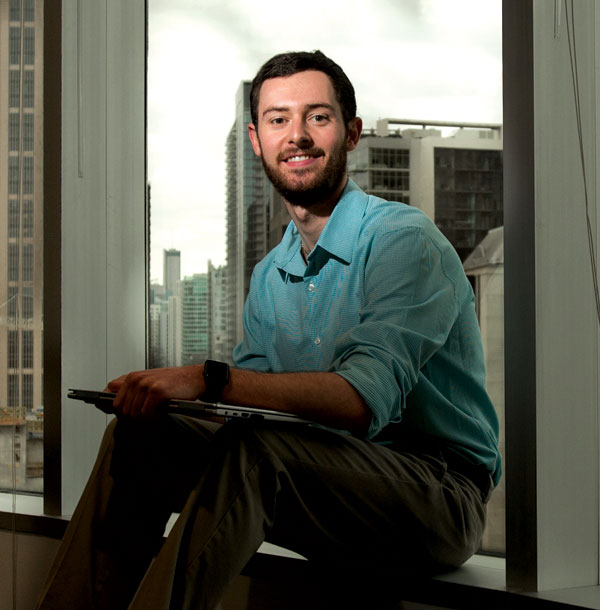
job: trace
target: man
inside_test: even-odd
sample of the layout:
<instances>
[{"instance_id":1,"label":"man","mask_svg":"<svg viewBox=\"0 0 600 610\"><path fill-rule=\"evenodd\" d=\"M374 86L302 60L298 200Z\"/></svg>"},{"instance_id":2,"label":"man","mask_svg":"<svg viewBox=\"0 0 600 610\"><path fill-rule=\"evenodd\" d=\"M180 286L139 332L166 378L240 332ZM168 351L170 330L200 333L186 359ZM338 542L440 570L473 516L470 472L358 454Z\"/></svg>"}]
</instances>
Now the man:
<instances>
[{"instance_id":1,"label":"man","mask_svg":"<svg viewBox=\"0 0 600 610\"><path fill-rule=\"evenodd\" d=\"M455 251L435 227L419 210L365 195L346 176L346 154L357 146L361 130L352 86L339 66L320 53L286 53L270 59L254 78L251 94L252 118L248 136L269 177L284 198L292 220L281 242L255 269L244 313L245 338L234 352L235 368L209 361L205 365L134 372L110 382L118 424L109 426L93 473L66 534L42 596L40 608L214 608L225 589L264 540L284 545L315 561L430 570L459 565L477 549L484 527L486 498L500 475L496 416L484 388L483 356L471 289ZM310 427L205 422L161 415L160 406L169 398L200 398L293 412L318 424ZM159 548L165 522L172 512L182 512L163 547Z\"/></svg>"}]
</instances>

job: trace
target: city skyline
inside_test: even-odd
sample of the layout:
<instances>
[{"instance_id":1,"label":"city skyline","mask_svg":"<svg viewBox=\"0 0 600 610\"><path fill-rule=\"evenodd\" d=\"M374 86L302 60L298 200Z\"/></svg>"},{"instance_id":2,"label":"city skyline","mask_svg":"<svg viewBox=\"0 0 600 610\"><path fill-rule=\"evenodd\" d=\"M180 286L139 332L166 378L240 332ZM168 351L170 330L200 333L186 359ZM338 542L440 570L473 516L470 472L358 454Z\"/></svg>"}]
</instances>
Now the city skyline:
<instances>
[{"instance_id":1,"label":"city skyline","mask_svg":"<svg viewBox=\"0 0 600 610\"><path fill-rule=\"evenodd\" d=\"M241 81L252 77L260 65L273 54L286 50L319 48L341 64L355 85L359 112L368 127L375 127L376 120L383 116L441 120L501 122L501 6L498 0L482 3L471 0L448 4L438 0L391 2L376 0L368 13L356 2L323 6L318 17L294 13L292 20L289 9L265 0L249 6L237 0L220 3L209 0L151 0L149 5L148 134L149 179L152 185L151 279L161 278L162 250L176 247L182 251L182 275L206 268L209 257L215 265L225 264L225 144L235 113L235 93ZM342 9L351 21L347 36L330 37L332 20L338 20ZM173 112L174 95L178 101L178 112ZM363 43L357 46L357 31ZM293 28L281 27L292 22Z\"/></svg>"}]
</instances>

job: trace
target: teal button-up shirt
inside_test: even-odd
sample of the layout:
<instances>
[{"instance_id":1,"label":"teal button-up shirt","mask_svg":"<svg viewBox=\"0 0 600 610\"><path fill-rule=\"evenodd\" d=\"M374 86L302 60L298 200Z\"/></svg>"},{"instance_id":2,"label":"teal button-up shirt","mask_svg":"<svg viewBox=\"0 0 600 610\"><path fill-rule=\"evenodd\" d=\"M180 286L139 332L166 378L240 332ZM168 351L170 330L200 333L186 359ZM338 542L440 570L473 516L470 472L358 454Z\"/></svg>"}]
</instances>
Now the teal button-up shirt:
<instances>
[{"instance_id":1,"label":"teal button-up shirt","mask_svg":"<svg viewBox=\"0 0 600 610\"><path fill-rule=\"evenodd\" d=\"M234 363L241 368L272 372L331 371L343 376L361 395L373 413L368 438L376 436L387 424L401 422L402 428L444 439L458 452L475 464L486 464L496 482L500 475L497 416L485 389L484 359L472 288L453 247L428 218L416 208L367 195L350 180L305 265L300 252L300 234L291 221L280 244L255 267L244 312L245 339L234 349Z\"/></svg>"}]
</instances>

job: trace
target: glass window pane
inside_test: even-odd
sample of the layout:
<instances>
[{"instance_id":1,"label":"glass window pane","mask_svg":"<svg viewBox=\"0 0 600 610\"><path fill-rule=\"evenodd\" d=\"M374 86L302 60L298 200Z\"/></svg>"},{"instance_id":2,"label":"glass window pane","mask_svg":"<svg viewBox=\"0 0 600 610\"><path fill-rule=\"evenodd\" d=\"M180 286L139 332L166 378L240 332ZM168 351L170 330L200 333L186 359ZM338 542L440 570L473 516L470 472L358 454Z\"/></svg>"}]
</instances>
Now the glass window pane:
<instances>
[{"instance_id":1,"label":"glass window pane","mask_svg":"<svg viewBox=\"0 0 600 610\"><path fill-rule=\"evenodd\" d=\"M27 22L31 22L35 20L35 0L24 0L23 13L23 19Z\"/></svg>"},{"instance_id":2,"label":"glass window pane","mask_svg":"<svg viewBox=\"0 0 600 610\"><path fill-rule=\"evenodd\" d=\"M35 29L32 27L25 27L24 30L23 56L25 65L33 65L35 58Z\"/></svg>"},{"instance_id":3,"label":"glass window pane","mask_svg":"<svg viewBox=\"0 0 600 610\"><path fill-rule=\"evenodd\" d=\"M9 108L18 108L20 103L20 70L11 69L9 72Z\"/></svg>"},{"instance_id":4,"label":"glass window pane","mask_svg":"<svg viewBox=\"0 0 600 610\"><path fill-rule=\"evenodd\" d=\"M16 243L8 243L8 282L17 282L19 279L19 245Z\"/></svg>"},{"instance_id":5,"label":"glass window pane","mask_svg":"<svg viewBox=\"0 0 600 610\"><path fill-rule=\"evenodd\" d=\"M24 374L22 377L22 406L29 410L31 410L33 406L33 374Z\"/></svg>"},{"instance_id":6,"label":"glass window pane","mask_svg":"<svg viewBox=\"0 0 600 610\"><path fill-rule=\"evenodd\" d=\"M23 212L22 217L23 237L25 238L30 238L34 236L34 204L32 200L28 199L23 201Z\"/></svg>"},{"instance_id":7,"label":"glass window pane","mask_svg":"<svg viewBox=\"0 0 600 610\"><path fill-rule=\"evenodd\" d=\"M9 11L9 21L21 21L21 0L10 0Z\"/></svg>"},{"instance_id":8,"label":"glass window pane","mask_svg":"<svg viewBox=\"0 0 600 610\"><path fill-rule=\"evenodd\" d=\"M7 403L8 407L19 407L19 375L15 374L8 374Z\"/></svg>"},{"instance_id":9,"label":"glass window pane","mask_svg":"<svg viewBox=\"0 0 600 610\"><path fill-rule=\"evenodd\" d=\"M34 147L34 113L26 113L22 115L23 119L23 141L22 145L24 151L32 152Z\"/></svg>"},{"instance_id":10,"label":"glass window pane","mask_svg":"<svg viewBox=\"0 0 600 610\"><path fill-rule=\"evenodd\" d=\"M20 115L17 113L10 113L9 116L9 151L18 151L20 144Z\"/></svg>"},{"instance_id":11,"label":"glass window pane","mask_svg":"<svg viewBox=\"0 0 600 610\"><path fill-rule=\"evenodd\" d=\"M22 318L25 320L32 320L34 312L33 291L33 287L29 286L22 286Z\"/></svg>"},{"instance_id":12,"label":"glass window pane","mask_svg":"<svg viewBox=\"0 0 600 610\"><path fill-rule=\"evenodd\" d=\"M9 0L0 15L0 61L5 70L0 70L0 92L5 96L0 108L5 113L0 122L6 127L0 130L0 146L3 160L0 169L0 185L7 184L0 200L0 225L8 227L5 232L0 231L0 266L7 271L0 275L0 347L0 420L0 435L10 435L19 440L19 446L13 457L8 453L0 453L0 489L40 493L43 489L43 426L42 383L43 376L41 352L43 327L42 302L42 272L34 266L40 262L42 232L34 229L42 226L42 132L43 128L42 99L43 71L41 57L43 51L42 20L35 12L43 10L43 0ZM4 439L0 437L0 445L5 446Z\"/></svg>"},{"instance_id":13,"label":"glass window pane","mask_svg":"<svg viewBox=\"0 0 600 610\"><path fill-rule=\"evenodd\" d=\"M7 351L8 369L14 369L19 367L19 352L18 335L18 331L14 330L9 330L7 334Z\"/></svg>"},{"instance_id":14,"label":"glass window pane","mask_svg":"<svg viewBox=\"0 0 600 610\"><path fill-rule=\"evenodd\" d=\"M238 321L253 265L279 240L289 219L262 175L262 168L247 141L246 126L248 122L247 82L265 60L279 51L321 49L345 68L354 85L364 128L359 147L348 156L349 174L361 188L391 201L399 201L419 207L440 225L464 261L490 231L502 226L501 204L502 144L499 130L460 128L459 122L495 124L501 122L501 2L455 4L442 1L423 2L413 11L412 3L375 0L369 4L369 20L357 14L354 28L348 27L331 38L330 23L336 22L348 3L334 1L320 6L320 25L309 14L288 16L282 5L276 19L292 19L296 27L285 32L274 23L267 1L256 0L250 5L237 0L222 0L222 16L207 17L179 0L150 0L148 144L149 178L152 185L151 270L152 283L150 349L155 365L167 362L169 350L178 349L171 362L182 356L182 311L191 320L190 306L200 311L200 304L192 304L186 292L193 278L208 271L209 310L223 299L221 319L210 311L207 344L212 358L218 353L229 359L233 345L241 339ZM494 300L494 319L486 320L484 343L495 356L487 361L490 392L502 422L504 405L498 386L503 383L503 372L497 355L503 330L502 313ZM210 92L186 78L196 58L212 55L216 46L229 58L227 71L206 65ZM495 492L485 550L503 551L503 489ZM179 292L169 297L166 285L173 276L161 262L168 249L177 251ZM174 116L172 96L163 85L176 71L184 91L180 92L181 104L190 106ZM405 117L414 123L379 126L380 117ZM183 153L188 139L207 142L183 155L172 156L173 149ZM195 177L196 167L205 169L200 200ZM172 192L181 193L179 214L172 206ZM223 120L207 121L217 107ZM252 23L252 29L231 27L236 22ZM223 317L227 320L225 333L216 326ZM182 171L182 158L189 158L189 169ZM360 31L363 44L357 47L355 31ZM185 40L185 52L172 43ZM423 119L435 119L436 125L423 125ZM409 62L398 61L399 57L411 57ZM216 278L225 278L222 289ZM485 291L476 298L490 297Z\"/></svg>"},{"instance_id":15,"label":"glass window pane","mask_svg":"<svg viewBox=\"0 0 600 610\"><path fill-rule=\"evenodd\" d=\"M34 108L35 92L34 70L25 70L23 73L23 108Z\"/></svg>"},{"instance_id":16,"label":"glass window pane","mask_svg":"<svg viewBox=\"0 0 600 610\"><path fill-rule=\"evenodd\" d=\"M22 333L22 367L28 369L33 368L33 331L29 330L23 330Z\"/></svg>"},{"instance_id":17,"label":"glass window pane","mask_svg":"<svg viewBox=\"0 0 600 610\"><path fill-rule=\"evenodd\" d=\"M19 204L18 200L9 200L8 207L8 238L15 238L19 237L20 225L20 221Z\"/></svg>"},{"instance_id":18,"label":"glass window pane","mask_svg":"<svg viewBox=\"0 0 600 610\"><path fill-rule=\"evenodd\" d=\"M33 257L34 249L33 244L23 244L23 262L22 277L23 281L29 282L33 281L34 269L34 255Z\"/></svg>"},{"instance_id":19,"label":"glass window pane","mask_svg":"<svg viewBox=\"0 0 600 610\"><path fill-rule=\"evenodd\" d=\"M9 33L9 60L10 64L19 64L21 55L21 29L18 27L11 27Z\"/></svg>"},{"instance_id":20,"label":"glass window pane","mask_svg":"<svg viewBox=\"0 0 600 610\"><path fill-rule=\"evenodd\" d=\"M8 161L8 180L9 194L14 195L19 193L19 158L16 156L9 156Z\"/></svg>"},{"instance_id":21,"label":"glass window pane","mask_svg":"<svg viewBox=\"0 0 600 610\"><path fill-rule=\"evenodd\" d=\"M14 324L14 318L16 318L18 314L18 287L14 286L8 286L7 295L7 314L10 322Z\"/></svg>"},{"instance_id":22,"label":"glass window pane","mask_svg":"<svg viewBox=\"0 0 600 610\"><path fill-rule=\"evenodd\" d=\"M25 156L23 159L23 181L22 190L23 194L33 194L34 190L34 156Z\"/></svg>"}]
</instances>

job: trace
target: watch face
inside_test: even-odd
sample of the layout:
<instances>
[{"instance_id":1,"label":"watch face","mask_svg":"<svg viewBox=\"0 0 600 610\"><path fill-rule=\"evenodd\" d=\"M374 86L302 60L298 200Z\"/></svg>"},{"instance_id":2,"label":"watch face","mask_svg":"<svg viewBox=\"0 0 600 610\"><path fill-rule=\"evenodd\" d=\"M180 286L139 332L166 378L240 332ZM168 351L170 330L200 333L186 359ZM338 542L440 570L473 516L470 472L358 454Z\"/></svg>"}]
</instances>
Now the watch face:
<instances>
[{"instance_id":1,"label":"watch face","mask_svg":"<svg viewBox=\"0 0 600 610\"><path fill-rule=\"evenodd\" d=\"M228 381L229 377L229 365L223 362L211 360L207 360L204 365L203 375L207 381L217 384L225 385Z\"/></svg>"},{"instance_id":2,"label":"watch face","mask_svg":"<svg viewBox=\"0 0 600 610\"><path fill-rule=\"evenodd\" d=\"M219 402L223 389L229 381L229 365L223 362L211 360L207 360L204 365L203 376L205 381L206 389L203 398L208 402L214 403Z\"/></svg>"}]
</instances>

